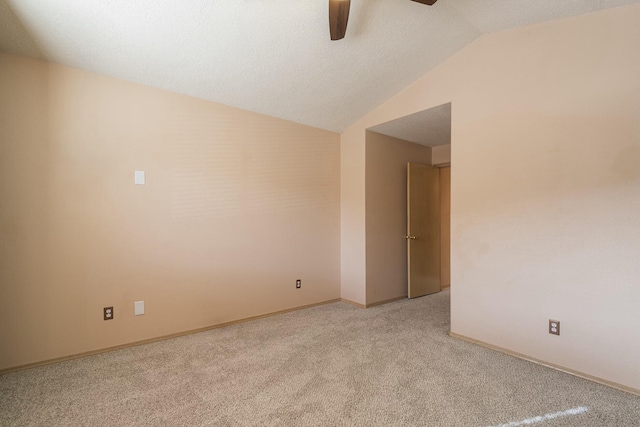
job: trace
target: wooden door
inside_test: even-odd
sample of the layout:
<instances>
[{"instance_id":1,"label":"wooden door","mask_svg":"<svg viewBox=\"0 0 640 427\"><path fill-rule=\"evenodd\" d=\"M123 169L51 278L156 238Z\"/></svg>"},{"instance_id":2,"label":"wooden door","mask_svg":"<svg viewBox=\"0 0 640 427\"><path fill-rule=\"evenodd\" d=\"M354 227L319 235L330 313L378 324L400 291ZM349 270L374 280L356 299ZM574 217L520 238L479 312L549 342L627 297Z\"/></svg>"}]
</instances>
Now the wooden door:
<instances>
[{"instance_id":1,"label":"wooden door","mask_svg":"<svg viewBox=\"0 0 640 427\"><path fill-rule=\"evenodd\" d=\"M441 211L441 288L445 288L450 286L450 223L451 177L451 166L440 167L440 189Z\"/></svg>"},{"instance_id":2,"label":"wooden door","mask_svg":"<svg viewBox=\"0 0 640 427\"><path fill-rule=\"evenodd\" d=\"M407 233L406 237L408 250L408 297L413 298L440 291L440 250L440 201L439 168L417 163L408 163L407 172Z\"/></svg>"}]
</instances>

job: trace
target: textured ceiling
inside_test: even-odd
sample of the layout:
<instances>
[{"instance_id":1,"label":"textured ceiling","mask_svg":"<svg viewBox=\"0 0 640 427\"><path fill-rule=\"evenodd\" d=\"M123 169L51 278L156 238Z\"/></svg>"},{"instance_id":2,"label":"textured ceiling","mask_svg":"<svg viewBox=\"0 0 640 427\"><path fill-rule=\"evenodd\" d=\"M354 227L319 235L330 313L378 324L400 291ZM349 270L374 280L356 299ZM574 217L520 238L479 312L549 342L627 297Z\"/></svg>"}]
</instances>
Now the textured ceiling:
<instances>
[{"instance_id":1,"label":"textured ceiling","mask_svg":"<svg viewBox=\"0 0 640 427\"><path fill-rule=\"evenodd\" d=\"M640 1L634 0L440 0L432 8L407 0L352 0L346 39L329 41L328 0L0 0L0 50L49 60L54 62L205 99L337 132L341 131L482 34L534 23L581 14Z\"/></svg>"}]
</instances>

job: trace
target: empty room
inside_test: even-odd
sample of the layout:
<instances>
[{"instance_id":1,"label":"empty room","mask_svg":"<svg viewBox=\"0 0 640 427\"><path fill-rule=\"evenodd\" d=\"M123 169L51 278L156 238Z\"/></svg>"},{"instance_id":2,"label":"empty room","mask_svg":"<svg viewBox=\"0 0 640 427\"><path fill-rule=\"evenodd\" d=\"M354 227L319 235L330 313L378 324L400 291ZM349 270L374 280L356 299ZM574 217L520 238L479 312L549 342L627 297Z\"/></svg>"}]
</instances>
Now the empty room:
<instances>
[{"instance_id":1,"label":"empty room","mask_svg":"<svg viewBox=\"0 0 640 427\"><path fill-rule=\"evenodd\" d=\"M309 0L233 1L193 0L85 1L0 0L0 426L243 426L247 425L440 426L640 426L640 0Z\"/></svg>"}]
</instances>

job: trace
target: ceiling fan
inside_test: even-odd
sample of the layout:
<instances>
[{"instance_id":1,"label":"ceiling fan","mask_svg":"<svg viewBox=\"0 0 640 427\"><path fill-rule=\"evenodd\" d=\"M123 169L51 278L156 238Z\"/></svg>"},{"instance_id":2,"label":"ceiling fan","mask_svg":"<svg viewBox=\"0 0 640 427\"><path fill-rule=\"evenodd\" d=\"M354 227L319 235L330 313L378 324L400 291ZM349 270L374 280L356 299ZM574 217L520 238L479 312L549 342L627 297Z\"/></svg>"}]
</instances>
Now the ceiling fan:
<instances>
[{"instance_id":1,"label":"ceiling fan","mask_svg":"<svg viewBox=\"0 0 640 427\"><path fill-rule=\"evenodd\" d=\"M339 40L345 37L350 6L350 0L329 0L329 20L331 40ZM431 6L438 0L412 0L412 1Z\"/></svg>"}]
</instances>

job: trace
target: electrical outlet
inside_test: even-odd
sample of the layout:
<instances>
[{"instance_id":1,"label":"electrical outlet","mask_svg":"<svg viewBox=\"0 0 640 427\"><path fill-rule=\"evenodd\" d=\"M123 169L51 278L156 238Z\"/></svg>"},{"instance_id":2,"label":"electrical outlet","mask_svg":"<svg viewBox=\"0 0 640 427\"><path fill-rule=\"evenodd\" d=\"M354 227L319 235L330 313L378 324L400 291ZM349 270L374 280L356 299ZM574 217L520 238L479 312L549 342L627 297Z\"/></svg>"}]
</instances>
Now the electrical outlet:
<instances>
[{"instance_id":1,"label":"electrical outlet","mask_svg":"<svg viewBox=\"0 0 640 427\"><path fill-rule=\"evenodd\" d=\"M297 279L296 282L296 287L297 289L301 288L301 279Z\"/></svg>"},{"instance_id":2,"label":"electrical outlet","mask_svg":"<svg viewBox=\"0 0 640 427\"><path fill-rule=\"evenodd\" d=\"M114 310L113 306L109 307L104 307L103 312L104 316L104 320L112 320L114 317Z\"/></svg>"},{"instance_id":3,"label":"electrical outlet","mask_svg":"<svg viewBox=\"0 0 640 427\"><path fill-rule=\"evenodd\" d=\"M549 323L549 334L560 335L560 321L552 320L550 318Z\"/></svg>"}]
</instances>

